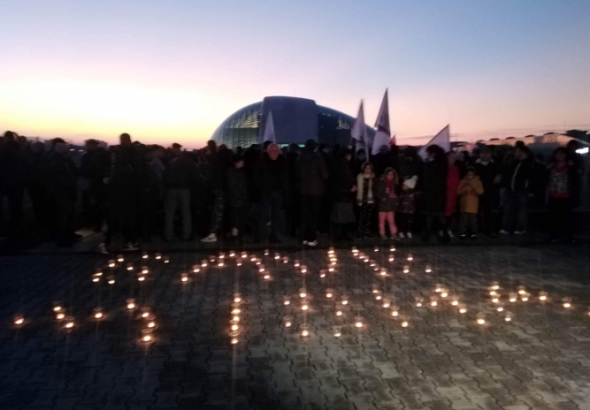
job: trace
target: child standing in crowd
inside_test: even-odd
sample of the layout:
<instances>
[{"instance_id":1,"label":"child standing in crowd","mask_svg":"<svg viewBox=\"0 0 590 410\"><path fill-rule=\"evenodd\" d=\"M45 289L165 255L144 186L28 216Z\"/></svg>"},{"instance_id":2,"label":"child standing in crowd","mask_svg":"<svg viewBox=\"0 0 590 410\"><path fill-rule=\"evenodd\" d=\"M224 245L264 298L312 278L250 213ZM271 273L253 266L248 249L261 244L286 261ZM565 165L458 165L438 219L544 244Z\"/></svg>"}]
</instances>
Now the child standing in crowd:
<instances>
[{"instance_id":1,"label":"child standing in crowd","mask_svg":"<svg viewBox=\"0 0 590 410\"><path fill-rule=\"evenodd\" d=\"M373 167L371 163L365 162L362 167L362 172L357 177L357 203L359 207L359 221L358 228L359 236L367 238L371 235L371 225L373 218L374 199L373 190L374 175L373 171Z\"/></svg>"},{"instance_id":2,"label":"child standing in crowd","mask_svg":"<svg viewBox=\"0 0 590 410\"><path fill-rule=\"evenodd\" d=\"M461 198L460 201L460 209L461 213L460 222L460 238L464 240L467 236L467 230L469 229L471 239L474 240L477 238L477 220L479 196L483 194L483 186L479 177L475 175L475 169L472 167L468 167L466 175L461 181L457 191Z\"/></svg>"},{"instance_id":3,"label":"child standing in crowd","mask_svg":"<svg viewBox=\"0 0 590 410\"><path fill-rule=\"evenodd\" d=\"M414 147L408 147L404 153L404 159L400 171L400 181L399 202L396 216L399 229L399 238L403 239L406 237L412 240L412 234L413 220L416 209L415 205L416 201L415 191L418 180L419 166Z\"/></svg>"},{"instance_id":4,"label":"child standing in crowd","mask_svg":"<svg viewBox=\"0 0 590 410\"><path fill-rule=\"evenodd\" d=\"M385 230L385 222L387 221L392 239L397 239L397 228L394 221L394 211L396 210L398 198L395 192L396 174L393 168L389 167L385 169L385 170L379 181L378 187L379 209L379 232L382 239L386 239Z\"/></svg>"},{"instance_id":5,"label":"child standing in crowd","mask_svg":"<svg viewBox=\"0 0 590 410\"><path fill-rule=\"evenodd\" d=\"M573 233L571 217L571 213L573 201L572 187L576 174L576 170L573 164L567 161L567 150L563 147L559 147L554 151L552 161L549 167L549 181L547 189L547 198L549 214L549 220L551 236L551 242L556 243L564 241L571 241L573 238Z\"/></svg>"},{"instance_id":6,"label":"child standing in crowd","mask_svg":"<svg viewBox=\"0 0 590 410\"><path fill-rule=\"evenodd\" d=\"M245 174L243 170L244 160L240 154L235 154L232 159L233 166L229 168L226 176L230 208L231 236L234 241L239 241L243 238L245 222L247 217L249 206L249 202L248 187Z\"/></svg>"}]
</instances>

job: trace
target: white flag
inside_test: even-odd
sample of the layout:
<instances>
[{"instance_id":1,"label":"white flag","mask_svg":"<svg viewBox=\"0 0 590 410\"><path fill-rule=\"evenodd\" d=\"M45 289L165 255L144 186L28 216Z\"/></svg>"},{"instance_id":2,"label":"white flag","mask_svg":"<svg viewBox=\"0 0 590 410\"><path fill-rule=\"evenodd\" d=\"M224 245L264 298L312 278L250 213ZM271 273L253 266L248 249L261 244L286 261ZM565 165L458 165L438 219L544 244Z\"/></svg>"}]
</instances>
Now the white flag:
<instances>
[{"instance_id":1,"label":"white flag","mask_svg":"<svg viewBox=\"0 0 590 410\"><path fill-rule=\"evenodd\" d=\"M264 132L262 139L263 143L267 141L269 141L273 143L276 143L276 137L274 128L274 124L272 114L272 112L269 112L266 121Z\"/></svg>"},{"instance_id":2,"label":"white flag","mask_svg":"<svg viewBox=\"0 0 590 410\"><path fill-rule=\"evenodd\" d=\"M366 148L368 145L368 141L367 128L364 119L364 104L362 99L361 102L358 113L352 128L351 135L355 142L355 151L367 149Z\"/></svg>"},{"instance_id":3,"label":"white flag","mask_svg":"<svg viewBox=\"0 0 590 410\"><path fill-rule=\"evenodd\" d=\"M450 140L450 125L448 125L440 131L425 145L419 150L419 154L424 160L427 157L426 150L427 147L433 145L438 145L446 152L450 151L451 147Z\"/></svg>"},{"instance_id":4,"label":"white flag","mask_svg":"<svg viewBox=\"0 0 590 410\"><path fill-rule=\"evenodd\" d=\"M390 142L390 125L389 120L388 97L388 90L386 89L381 106L375 125L376 129L376 133L373 140L372 151L372 155L376 155L379 151L383 145L388 146Z\"/></svg>"}]
</instances>

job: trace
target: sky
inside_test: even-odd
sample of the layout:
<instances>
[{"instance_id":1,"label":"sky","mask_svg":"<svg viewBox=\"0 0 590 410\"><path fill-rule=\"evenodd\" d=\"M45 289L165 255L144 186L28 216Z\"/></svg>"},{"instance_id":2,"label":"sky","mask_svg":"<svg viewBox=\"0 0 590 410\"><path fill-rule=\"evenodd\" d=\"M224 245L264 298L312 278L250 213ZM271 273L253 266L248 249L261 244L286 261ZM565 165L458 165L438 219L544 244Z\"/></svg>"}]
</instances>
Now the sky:
<instances>
[{"instance_id":1,"label":"sky","mask_svg":"<svg viewBox=\"0 0 590 410\"><path fill-rule=\"evenodd\" d=\"M119 134L126 131L141 142L167 144L178 142L191 148L201 147L223 120L242 107L274 95L312 98L319 104L355 116L361 99L365 100L365 119L372 126L384 91L388 87L392 131L401 143L421 143L449 123L455 139L472 140L516 136L575 128L590 129L590 1L586 0L356 0L287 1L277 0L58 1L2 0L0 34L0 132L9 129L26 136L63 137L75 143L91 137L115 143Z\"/></svg>"}]
</instances>

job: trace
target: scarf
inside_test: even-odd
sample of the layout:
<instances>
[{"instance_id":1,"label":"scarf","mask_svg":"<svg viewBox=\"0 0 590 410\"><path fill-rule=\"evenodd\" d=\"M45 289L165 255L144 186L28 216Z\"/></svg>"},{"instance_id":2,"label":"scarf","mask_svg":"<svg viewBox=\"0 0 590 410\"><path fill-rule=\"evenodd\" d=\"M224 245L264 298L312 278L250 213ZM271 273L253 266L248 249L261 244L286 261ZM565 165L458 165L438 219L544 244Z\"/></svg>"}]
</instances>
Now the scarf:
<instances>
[{"instance_id":1,"label":"scarf","mask_svg":"<svg viewBox=\"0 0 590 410\"><path fill-rule=\"evenodd\" d=\"M372 175L365 179L364 174L359 174L357 177L357 202L362 203L364 202L364 195L365 184L368 183L368 188L366 202L372 205L373 201L373 181L374 177Z\"/></svg>"}]
</instances>

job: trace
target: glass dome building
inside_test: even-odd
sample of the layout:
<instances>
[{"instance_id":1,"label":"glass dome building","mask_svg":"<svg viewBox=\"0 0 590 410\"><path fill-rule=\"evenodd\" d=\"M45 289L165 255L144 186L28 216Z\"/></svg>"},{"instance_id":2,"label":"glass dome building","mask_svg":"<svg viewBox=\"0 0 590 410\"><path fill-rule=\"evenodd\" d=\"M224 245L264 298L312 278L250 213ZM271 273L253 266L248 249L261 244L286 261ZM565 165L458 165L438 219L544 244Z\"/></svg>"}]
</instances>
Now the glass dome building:
<instances>
[{"instance_id":1,"label":"glass dome building","mask_svg":"<svg viewBox=\"0 0 590 410\"><path fill-rule=\"evenodd\" d=\"M239 146L246 148L253 144L261 143L262 134L268 113L272 111L273 123L278 144L282 145L291 143L304 144L306 140L313 139L321 143L347 145L351 145L351 130L354 122L354 118L336 110L316 104L313 100L291 97L266 97L263 101L252 104L242 108L226 119L213 134L211 138L219 144L224 144L229 148L235 148ZM375 132L371 127L366 127L371 140Z\"/></svg>"}]
</instances>

